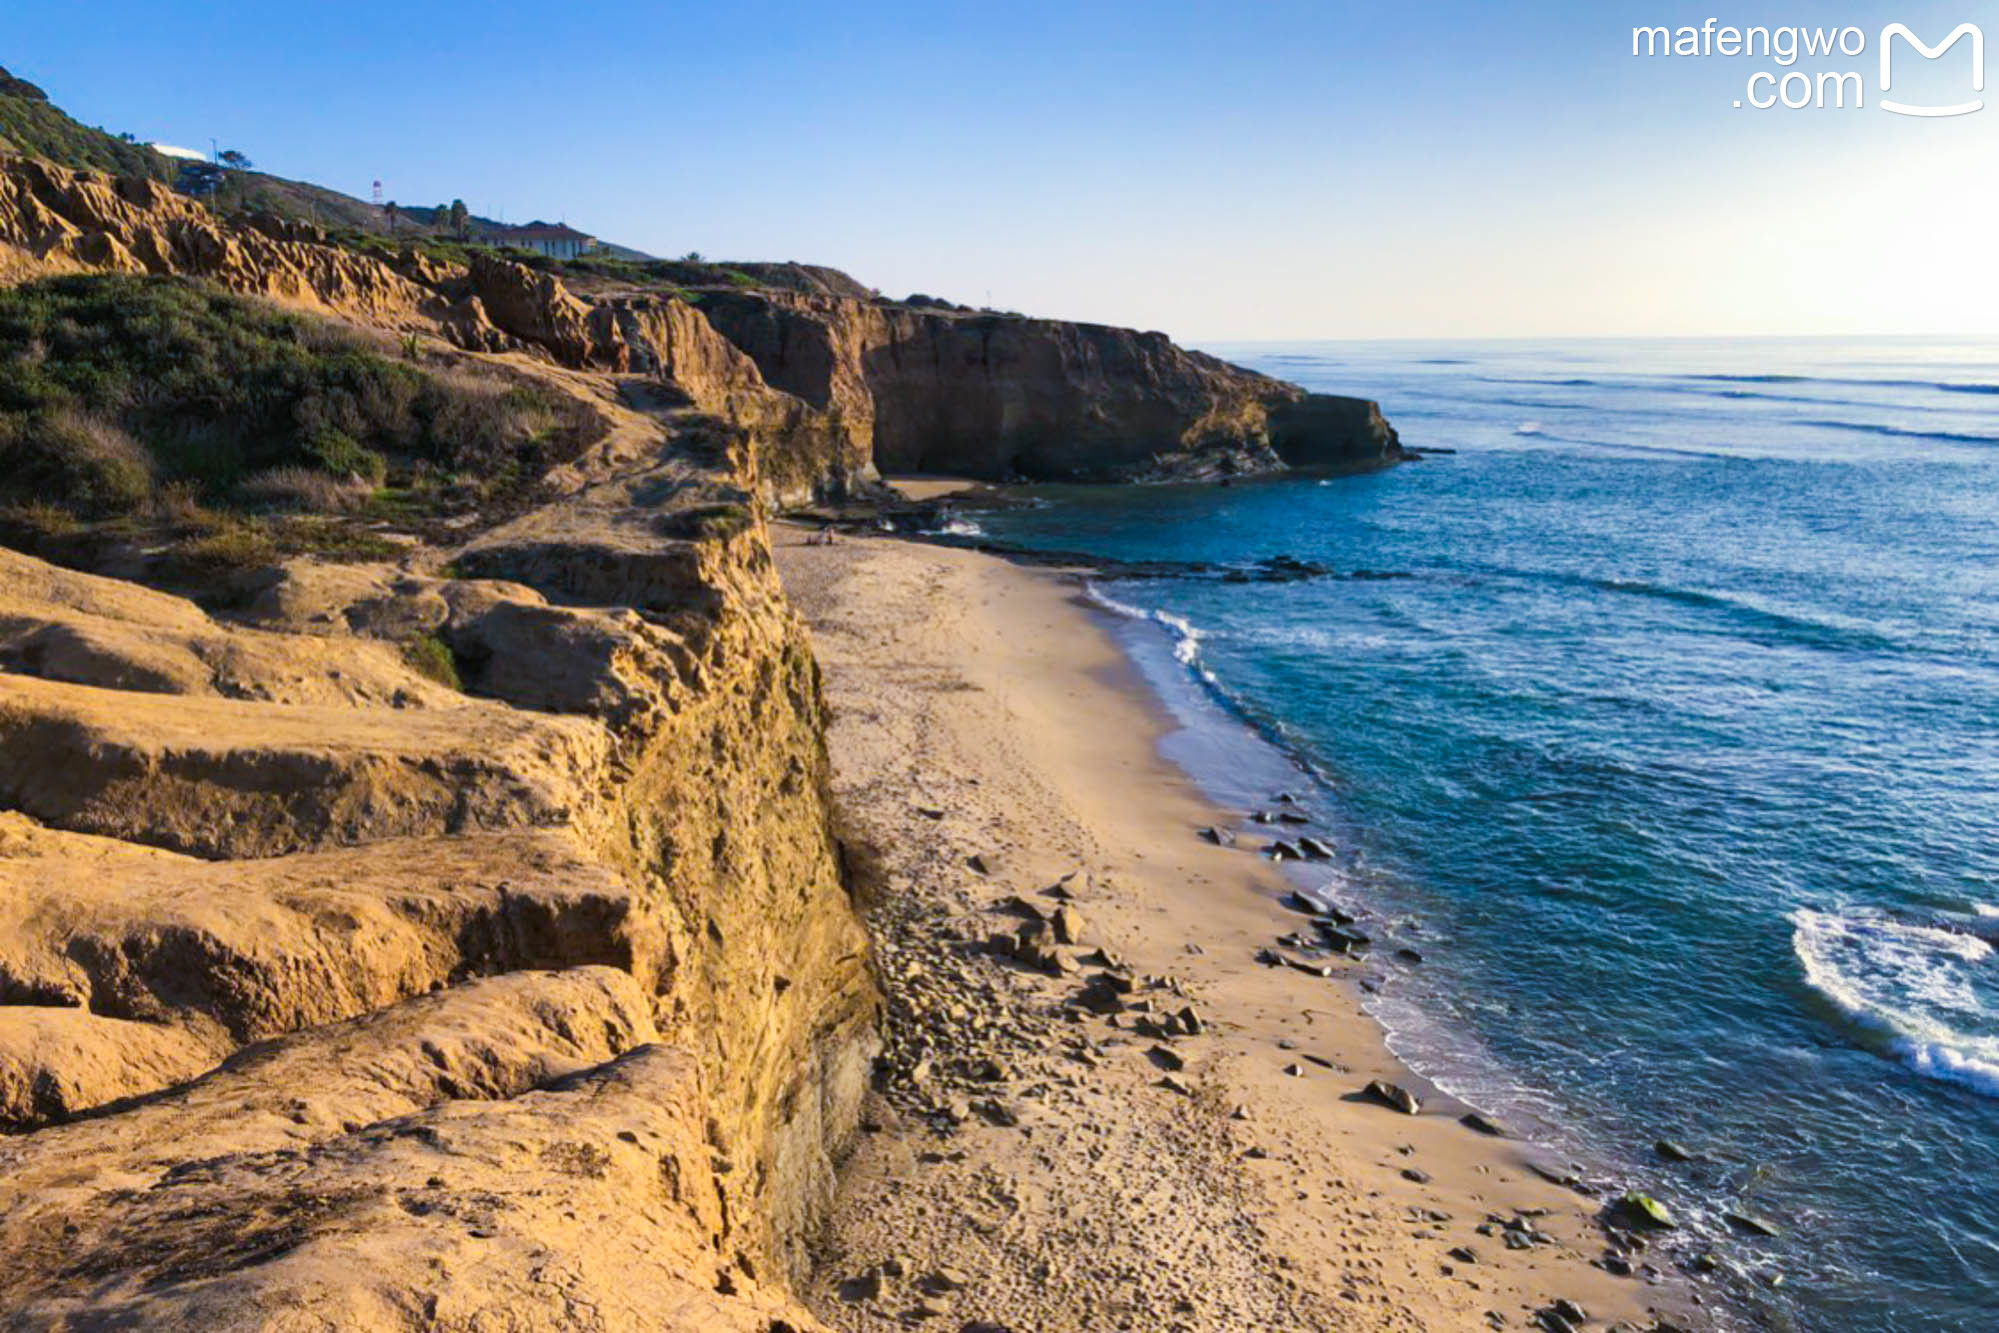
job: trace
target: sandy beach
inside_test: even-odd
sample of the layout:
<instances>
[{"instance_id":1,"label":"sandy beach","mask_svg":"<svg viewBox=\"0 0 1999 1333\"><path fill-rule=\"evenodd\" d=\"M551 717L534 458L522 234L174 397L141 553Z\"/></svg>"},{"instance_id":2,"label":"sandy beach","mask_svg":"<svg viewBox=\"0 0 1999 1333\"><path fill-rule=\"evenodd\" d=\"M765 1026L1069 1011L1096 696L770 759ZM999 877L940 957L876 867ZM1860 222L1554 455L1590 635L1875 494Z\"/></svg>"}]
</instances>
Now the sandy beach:
<instances>
[{"instance_id":1,"label":"sandy beach","mask_svg":"<svg viewBox=\"0 0 1999 1333\"><path fill-rule=\"evenodd\" d=\"M833 714L830 746L851 855L862 870L890 1008L884 1068L859 1147L845 1166L808 1300L840 1329L882 1329L921 1320L946 1329L1473 1329L1538 1327L1559 1300L1589 1328L1688 1322L1677 1283L1650 1272L1645 1253L1615 1254L1595 1219L1603 1203L1541 1178L1527 1166L1531 1146L1467 1128L1459 1105L1399 1067L1360 1004L1358 965L1336 965L1330 978L1258 963L1257 953L1306 921L1282 902L1290 884L1250 846L1211 846L1197 831L1243 815L1214 809L1158 748L1171 725L1069 576L977 554L865 536L811 545L803 528L774 531L784 584L810 626ZM1401 1084L1423 1099L1421 1114L1405 1115L1361 1093L1373 1078ZM1067 971L1021 961L992 944L1023 929ZM1080 1002L1108 992L1118 1013Z\"/></svg>"}]
</instances>

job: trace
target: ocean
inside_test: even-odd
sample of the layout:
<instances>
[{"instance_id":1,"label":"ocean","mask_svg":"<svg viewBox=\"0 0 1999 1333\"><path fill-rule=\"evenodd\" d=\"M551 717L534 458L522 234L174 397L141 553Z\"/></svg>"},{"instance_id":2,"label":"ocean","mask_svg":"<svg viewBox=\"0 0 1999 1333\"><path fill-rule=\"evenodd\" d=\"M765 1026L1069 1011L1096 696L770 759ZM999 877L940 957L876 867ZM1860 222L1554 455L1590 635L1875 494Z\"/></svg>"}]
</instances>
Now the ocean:
<instances>
[{"instance_id":1,"label":"ocean","mask_svg":"<svg viewBox=\"0 0 1999 1333\"><path fill-rule=\"evenodd\" d=\"M1314 389L1376 397L1411 447L1457 451L1366 475L1190 487L1034 488L1038 506L975 516L995 539L1128 560L1202 562L1226 571L1285 555L1330 571L1284 582L1236 581L1209 570L1094 584L1137 662L1185 724L1173 752L1217 797L1247 808L1297 776L1342 849L1332 877L1419 947L1422 963L1370 962L1386 982L1371 1002L1398 1054L1443 1086L1515 1122L1593 1179L1646 1189L1676 1209L1776 1326L1841 1333L1999 1329L1999 564L1999 344L1905 339L1221 345L1208 350ZM1732 1208L1779 1224L1774 1240L1735 1235L1721 1219ZM1674 1165L1652 1149L1664 1137L1701 1157Z\"/></svg>"}]
</instances>

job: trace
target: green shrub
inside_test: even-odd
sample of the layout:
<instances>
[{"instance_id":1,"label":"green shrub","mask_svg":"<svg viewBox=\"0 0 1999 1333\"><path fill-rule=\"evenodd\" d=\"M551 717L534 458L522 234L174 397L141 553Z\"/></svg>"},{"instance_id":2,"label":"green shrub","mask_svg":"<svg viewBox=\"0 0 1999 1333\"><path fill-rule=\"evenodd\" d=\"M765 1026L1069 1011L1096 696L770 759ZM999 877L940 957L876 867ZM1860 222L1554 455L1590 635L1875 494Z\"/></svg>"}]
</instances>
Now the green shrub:
<instances>
[{"instance_id":1,"label":"green shrub","mask_svg":"<svg viewBox=\"0 0 1999 1333\"><path fill-rule=\"evenodd\" d=\"M305 455L324 472L336 478L357 478L372 486L380 486L387 477L387 463L382 455L362 445L347 433L331 426L316 425L301 433L300 445Z\"/></svg>"},{"instance_id":2,"label":"green shrub","mask_svg":"<svg viewBox=\"0 0 1999 1333\"><path fill-rule=\"evenodd\" d=\"M404 646L404 657L411 667L431 680L455 690L464 690L463 681L454 655L447 644L434 634L425 634L408 641Z\"/></svg>"},{"instance_id":3,"label":"green shrub","mask_svg":"<svg viewBox=\"0 0 1999 1333\"><path fill-rule=\"evenodd\" d=\"M129 513L144 503L152 491L153 481L150 457L143 448L113 424L94 415L65 407L52 407L33 412L0 416L0 461L14 486L29 496L55 498L84 513L102 516Z\"/></svg>"},{"instance_id":4,"label":"green shrub","mask_svg":"<svg viewBox=\"0 0 1999 1333\"><path fill-rule=\"evenodd\" d=\"M529 485L551 466L573 457L601 434L602 422L582 403L461 371L432 372L395 357L393 343L183 278L89 273L43 280L0 291L0 498L42 499L100 516L130 511L157 485L187 482L209 502L229 502L243 482L278 469L305 468L377 488L397 472L442 471Z\"/></svg>"}]
</instances>

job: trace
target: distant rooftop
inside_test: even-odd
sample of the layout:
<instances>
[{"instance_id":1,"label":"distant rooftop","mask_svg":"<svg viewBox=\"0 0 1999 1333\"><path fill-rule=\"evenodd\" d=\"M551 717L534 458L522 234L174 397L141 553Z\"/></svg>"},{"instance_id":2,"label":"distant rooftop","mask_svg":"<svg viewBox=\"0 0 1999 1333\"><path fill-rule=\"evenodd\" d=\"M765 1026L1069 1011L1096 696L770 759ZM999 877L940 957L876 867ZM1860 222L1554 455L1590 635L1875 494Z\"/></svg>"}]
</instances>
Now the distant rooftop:
<instances>
[{"instance_id":1,"label":"distant rooftop","mask_svg":"<svg viewBox=\"0 0 1999 1333\"><path fill-rule=\"evenodd\" d=\"M540 221L536 221L520 226L501 226L490 229L490 234L512 240L565 240L586 241L595 240L591 236L560 223L552 224Z\"/></svg>"}]
</instances>

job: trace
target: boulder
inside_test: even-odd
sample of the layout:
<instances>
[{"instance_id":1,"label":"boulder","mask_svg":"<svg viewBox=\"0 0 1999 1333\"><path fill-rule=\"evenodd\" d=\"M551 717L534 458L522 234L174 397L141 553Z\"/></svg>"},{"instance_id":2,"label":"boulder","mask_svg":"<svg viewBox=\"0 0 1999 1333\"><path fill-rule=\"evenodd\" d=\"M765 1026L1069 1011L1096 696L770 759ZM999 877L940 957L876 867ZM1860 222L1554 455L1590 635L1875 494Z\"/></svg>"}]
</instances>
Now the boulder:
<instances>
[{"instance_id":1,"label":"boulder","mask_svg":"<svg viewBox=\"0 0 1999 1333\"><path fill-rule=\"evenodd\" d=\"M1638 1191L1628 1191L1612 1205L1612 1211L1617 1220L1624 1224L1640 1230L1660 1230L1677 1228L1678 1223L1670 1209L1653 1197Z\"/></svg>"},{"instance_id":2,"label":"boulder","mask_svg":"<svg viewBox=\"0 0 1999 1333\"><path fill-rule=\"evenodd\" d=\"M1416 1096L1399 1085L1382 1080L1372 1080L1366 1086L1363 1093L1371 1099L1407 1115L1417 1115L1420 1110L1420 1102Z\"/></svg>"}]
</instances>

